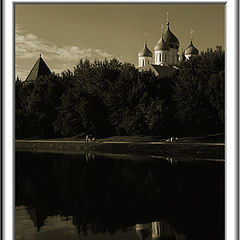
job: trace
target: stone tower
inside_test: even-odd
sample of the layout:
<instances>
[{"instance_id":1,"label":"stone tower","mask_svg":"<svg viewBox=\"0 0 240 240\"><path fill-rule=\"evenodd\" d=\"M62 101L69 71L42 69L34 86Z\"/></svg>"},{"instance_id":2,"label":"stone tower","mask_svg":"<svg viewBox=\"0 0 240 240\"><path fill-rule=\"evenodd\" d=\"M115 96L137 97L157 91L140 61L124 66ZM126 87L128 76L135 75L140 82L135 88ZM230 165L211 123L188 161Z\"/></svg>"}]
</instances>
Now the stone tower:
<instances>
[{"instance_id":1,"label":"stone tower","mask_svg":"<svg viewBox=\"0 0 240 240\"><path fill-rule=\"evenodd\" d=\"M31 70L25 81L27 83L29 83L36 80L38 77L43 76L47 76L51 74L51 71L43 59L42 60L41 53L38 59Z\"/></svg>"}]
</instances>

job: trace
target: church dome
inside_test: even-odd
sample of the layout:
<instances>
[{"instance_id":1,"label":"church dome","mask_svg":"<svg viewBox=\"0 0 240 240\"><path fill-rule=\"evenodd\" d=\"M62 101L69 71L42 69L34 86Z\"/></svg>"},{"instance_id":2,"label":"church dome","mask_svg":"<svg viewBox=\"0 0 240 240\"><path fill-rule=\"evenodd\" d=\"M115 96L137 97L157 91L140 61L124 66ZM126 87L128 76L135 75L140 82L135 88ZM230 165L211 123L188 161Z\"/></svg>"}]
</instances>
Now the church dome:
<instances>
[{"instance_id":1,"label":"church dome","mask_svg":"<svg viewBox=\"0 0 240 240\"><path fill-rule=\"evenodd\" d=\"M185 49L184 54L187 55L198 55L199 53L198 49L195 47L194 46L192 42L192 39L191 42L189 46Z\"/></svg>"},{"instance_id":2,"label":"church dome","mask_svg":"<svg viewBox=\"0 0 240 240\"><path fill-rule=\"evenodd\" d=\"M163 34L160 40L159 40L154 48L155 51L162 50L169 50L169 48L168 44L164 41L163 36Z\"/></svg>"},{"instance_id":3,"label":"church dome","mask_svg":"<svg viewBox=\"0 0 240 240\"><path fill-rule=\"evenodd\" d=\"M163 35L163 38L165 41L170 47L171 48L178 49L179 47L179 41L176 36L172 33L169 27L169 23L167 23L167 28Z\"/></svg>"},{"instance_id":4,"label":"church dome","mask_svg":"<svg viewBox=\"0 0 240 240\"><path fill-rule=\"evenodd\" d=\"M138 57L152 57L152 53L148 48L146 42L145 43L143 49L138 53Z\"/></svg>"}]
</instances>

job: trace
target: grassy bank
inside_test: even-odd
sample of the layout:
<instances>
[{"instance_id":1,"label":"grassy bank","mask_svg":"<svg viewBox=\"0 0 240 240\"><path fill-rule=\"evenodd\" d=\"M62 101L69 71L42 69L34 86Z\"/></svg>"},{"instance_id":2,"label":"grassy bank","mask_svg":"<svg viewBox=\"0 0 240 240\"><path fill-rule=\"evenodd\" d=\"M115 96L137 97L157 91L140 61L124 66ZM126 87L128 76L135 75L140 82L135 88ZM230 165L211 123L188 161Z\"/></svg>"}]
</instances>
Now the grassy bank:
<instances>
[{"instance_id":1,"label":"grassy bank","mask_svg":"<svg viewBox=\"0 0 240 240\"><path fill-rule=\"evenodd\" d=\"M224 144L211 141L207 141L203 138L197 139L184 138L180 139L176 142L166 142L162 139L158 139L151 137L133 137L114 137L106 139L99 139L95 142L85 143L82 138L81 141L73 138L69 139L47 140L48 141L40 140L16 140L16 151L34 151L57 152L67 152L90 153L100 153L123 154L148 155L178 157L208 158L219 159L224 159Z\"/></svg>"},{"instance_id":2,"label":"grassy bank","mask_svg":"<svg viewBox=\"0 0 240 240\"><path fill-rule=\"evenodd\" d=\"M167 139L160 136L141 136L137 135L135 136L113 136L104 138L100 138L96 139L98 140L97 142L126 142L158 142L156 141L163 142ZM200 136L198 136L178 137L177 143L178 142L201 143L224 143L224 134L222 133L218 133L216 134L212 134ZM67 141L85 141L85 135L81 134L75 136L64 138L41 139L37 137L30 138L24 139L22 140L46 140Z\"/></svg>"}]
</instances>

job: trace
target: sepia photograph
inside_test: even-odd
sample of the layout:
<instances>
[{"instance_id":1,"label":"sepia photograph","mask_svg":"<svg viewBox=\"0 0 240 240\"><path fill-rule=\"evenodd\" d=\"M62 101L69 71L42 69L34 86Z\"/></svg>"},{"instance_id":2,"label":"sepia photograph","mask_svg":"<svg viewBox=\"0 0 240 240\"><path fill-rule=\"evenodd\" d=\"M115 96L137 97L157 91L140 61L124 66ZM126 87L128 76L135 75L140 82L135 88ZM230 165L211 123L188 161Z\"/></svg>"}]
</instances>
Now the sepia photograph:
<instances>
[{"instance_id":1,"label":"sepia photograph","mask_svg":"<svg viewBox=\"0 0 240 240\"><path fill-rule=\"evenodd\" d=\"M215 4L107 3L18 3L14 4L14 131L14 235L16 240L147 240L225 240L225 135L225 104L225 63L226 5L222 3Z\"/></svg>"}]
</instances>

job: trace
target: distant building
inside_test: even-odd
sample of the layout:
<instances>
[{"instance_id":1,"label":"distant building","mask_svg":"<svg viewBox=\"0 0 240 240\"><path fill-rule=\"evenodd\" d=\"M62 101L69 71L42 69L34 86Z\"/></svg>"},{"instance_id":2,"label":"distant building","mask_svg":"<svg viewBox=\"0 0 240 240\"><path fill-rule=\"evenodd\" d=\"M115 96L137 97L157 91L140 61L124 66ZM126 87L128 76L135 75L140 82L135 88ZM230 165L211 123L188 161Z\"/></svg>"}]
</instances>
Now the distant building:
<instances>
[{"instance_id":1,"label":"distant building","mask_svg":"<svg viewBox=\"0 0 240 240\"><path fill-rule=\"evenodd\" d=\"M43 59L42 58L40 53L40 56L34 65L30 72L25 81L26 83L30 83L34 81L38 78L42 76L49 76L51 73L51 71Z\"/></svg>"},{"instance_id":2,"label":"distant building","mask_svg":"<svg viewBox=\"0 0 240 240\"><path fill-rule=\"evenodd\" d=\"M197 56L199 53L198 49L193 45L191 36L191 41L189 46L184 50L180 56L178 55L179 47L179 41L177 37L172 33L169 26L170 24L167 20L167 27L164 33L162 33L161 37L154 48L154 63L153 60L153 54L149 49L146 40L143 48L138 54L138 67L139 71L145 71L152 70L155 74L163 77L168 76L172 74L176 71L177 67L176 66L179 61L183 61L188 60L192 57Z\"/></svg>"},{"instance_id":3,"label":"distant building","mask_svg":"<svg viewBox=\"0 0 240 240\"><path fill-rule=\"evenodd\" d=\"M199 53L198 49L195 47L194 46L192 42L192 38L189 46L188 46L184 52L184 54L185 58L189 60L190 58L198 55Z\"/></svg>"}]
</instances>

